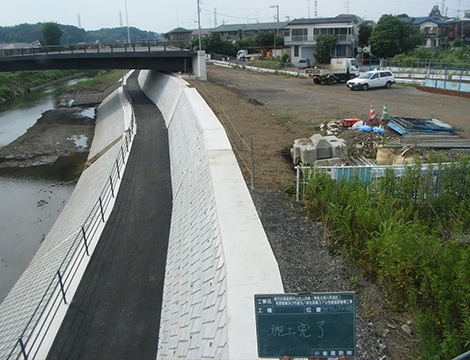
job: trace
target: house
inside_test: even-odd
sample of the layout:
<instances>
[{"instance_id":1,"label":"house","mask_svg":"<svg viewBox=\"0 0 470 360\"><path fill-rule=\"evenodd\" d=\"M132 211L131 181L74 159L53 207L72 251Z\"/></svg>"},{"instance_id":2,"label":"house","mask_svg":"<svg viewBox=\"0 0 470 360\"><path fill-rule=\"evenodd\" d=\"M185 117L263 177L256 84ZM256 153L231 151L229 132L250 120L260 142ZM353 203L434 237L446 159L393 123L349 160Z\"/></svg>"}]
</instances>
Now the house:
<instances>
[{"instance_id":1,"label":"house","mask_svg":"<svg viewBox=\"0 0 470 360\"><path fill-rule=\"evenodd\" d=\"M33 53L34 48L41 46L40 41L36 41L30 44L28 43L19 42L21 43L0 43L0 56L12 55L23 54Z\"/></svg>"},{"instance_id":2,"label":"house","mask_svg":"<svg viewBox=\"0 0 470 360\"><path fill-rule=\"evenodd\" d=\"M281 32L281 30L288 22L271 22L269 23L264 23L242 24L227 24L221 25L211 30L211 33L219 33L222 38L228 37L241 40L247 38L256 36L262 32L269 31Z\"/></svg>"},{"instance_id":3,"label":"house","mask_svg":"<svg viewBox=\"0 0 470 360\"><path fill-rule=\"evenodd\" d=\"M449 40L461 39L466 42L468 43L470 39L470 18L466 17L465 18L459 19L454 19L450 21L451 25L451 27L448 34L449 38Z\"/></svg>"},{"instance_id":4,"label":"house","mask_svg":"<svg viewBox=\"0 0 470 360\"><path fill-rule=\"evenodd\" d=\"M448 41L449 34L453 27L450 21L444 19L440 17L420 17L416 18L412 17L399 17L399 19L407 22L411 22L414 26L419 28L421 33L425 38L425 42L424 47L429 48L434 48L439 46L444 42Z\"/></svg>"},{"instance_id":5,"label":"house","mask_svg":"<svg viewBox=\"0 0 470 360\"><path fill-rule=\"evenodd\" d=\"M209 36L210 36L211 30L213 29L207 28L201 28L200 30L201 38L203 38ZM199 36L199 29L193 29L191 34L191 38L198 38Z\"/></svg>"},{"instance_id":6,"label":"house","mask_svg":"<svg viewBox=\"0 0 470 360\"><path fill-rule=\"evenodd\" d=\"M295 19L289 22L284 28L284 44L291 48L291 63L297 63L300 58L305 58L310 60L310 62L314 62L314 54L318 36L322 34L328 34L335 35L338 39L336 47L332 55L335 57L353 57L358 44L359 32L359 26L363 21L363 19L355 15L342 14L335 17L329 18L319 18Z\"/></svg>"},{"instance_id":7,"label":"house","mask_svg":"<svg viewBox=\"0 0 470 360\"><path fill-rule=\"evenodd\" d=\"M162 34L166 41L170 43L175 43L182 44L186 43L190 41L192 36L192 30L190 30L180 27L178 27L174 29L165 34Z\"/></svg>"}]
</instances>

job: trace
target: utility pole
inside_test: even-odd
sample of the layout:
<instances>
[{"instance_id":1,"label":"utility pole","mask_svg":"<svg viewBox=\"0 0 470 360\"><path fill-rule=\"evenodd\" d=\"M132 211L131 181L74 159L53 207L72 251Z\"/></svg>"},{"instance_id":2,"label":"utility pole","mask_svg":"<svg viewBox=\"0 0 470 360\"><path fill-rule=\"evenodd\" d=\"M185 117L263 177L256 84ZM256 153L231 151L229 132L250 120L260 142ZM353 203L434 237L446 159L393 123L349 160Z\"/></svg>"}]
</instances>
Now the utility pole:
<instances>
[{"instance_id":1,"label":"utility pole","mask_svg":"<svg viewBox=\"0 0 470 360\"><path fill-rule=\"evenodd\" d=\"M127 4L127 0L125 0L125 5L126 17L127 29L128 41L129 46L131 42L130 35L129 24L128 15Z\"/></svg>"},{"instance_id":2,"label":"utility pole","mask_svg":"<svg viewBox=\"0 0 470 360\"><path fill-rule=\"evenodd\" d=\"M276 49L276 37L279 33L279 5L273 5L269 7L272 8L276 8L277 10L277 17L276 15L277 23L277 31L274 37L274 49Z\"/></svg>"},{"instance_id":3,"label":"utility pole","mask_svg":"<svg viewBox=\"0 0 470 360\"><path fill-rule=\"evenodd\" d=\"M200 14L201 10L200 9L200 0L197 0L197 4L198 18L198 30L199 46L199 50L202 50L201 37L201 31Z\"/></svg>"}]
</instances>

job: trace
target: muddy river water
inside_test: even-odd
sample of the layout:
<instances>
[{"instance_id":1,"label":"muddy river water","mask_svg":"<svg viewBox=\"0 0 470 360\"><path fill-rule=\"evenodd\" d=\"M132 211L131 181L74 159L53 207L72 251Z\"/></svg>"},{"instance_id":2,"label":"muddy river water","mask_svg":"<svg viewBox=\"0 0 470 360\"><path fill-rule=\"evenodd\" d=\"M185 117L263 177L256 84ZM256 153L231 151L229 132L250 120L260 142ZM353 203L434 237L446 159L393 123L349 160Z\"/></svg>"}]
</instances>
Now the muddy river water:
<instances>
[{"instance_id":1,"label":"muddy river water","mask_svg":"<svg viewBox=\"0 0 470 360\"><path fill-rule=\"evenodd\" d=\"M35 169L10 169L7 173L0 171L0 304L4 299L26 268L71 195L75 187L75 183L68 174L55 174L53 170ZM34 125L44 111L52 109L56 106L55 98L61 90L72 82L59 84L31 93L0 106L0 148L10 143L26 132L28 128ZM93 117L94 112L90 111L86 116Z\"/></svg>"}]
</instances>

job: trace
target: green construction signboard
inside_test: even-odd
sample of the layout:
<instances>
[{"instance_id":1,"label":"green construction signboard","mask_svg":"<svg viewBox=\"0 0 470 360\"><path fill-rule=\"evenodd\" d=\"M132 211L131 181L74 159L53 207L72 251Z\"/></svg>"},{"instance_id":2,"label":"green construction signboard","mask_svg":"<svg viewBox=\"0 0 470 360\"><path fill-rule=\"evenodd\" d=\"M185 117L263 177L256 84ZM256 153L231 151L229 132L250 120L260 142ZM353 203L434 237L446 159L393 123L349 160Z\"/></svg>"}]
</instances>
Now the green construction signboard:
<instances>
[{"instance_id":1,"label":"green construction signboard","mask_svg":"<svg viewBox=\"0 0 470 360\"><path fill-rule=\"evenodd\" d=\"M314 357L324 358L344 356L348 358L355 356L356 335L355 330L355 294L351 292L336 293L281 294L255 295L256 325L257 330L258 356L264 358L278 358L286 356L303 358Z\"/></svg>"}]
</instances>

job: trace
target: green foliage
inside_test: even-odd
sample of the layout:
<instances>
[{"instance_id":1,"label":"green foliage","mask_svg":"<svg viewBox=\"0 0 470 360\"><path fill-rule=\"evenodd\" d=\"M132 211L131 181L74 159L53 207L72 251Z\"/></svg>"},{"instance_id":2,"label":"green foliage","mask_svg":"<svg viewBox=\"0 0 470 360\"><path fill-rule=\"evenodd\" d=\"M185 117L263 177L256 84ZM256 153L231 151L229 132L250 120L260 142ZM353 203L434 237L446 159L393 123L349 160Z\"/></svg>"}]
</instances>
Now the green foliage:
<instances>
[{"instance_id":1,"label":"green foliage","mask_svg":"<svg viewBox=\"0 0 470 360\"><path fill-rule=\"evenodd\" d=\"M332 56L332 53L337 43L337 38L335 35L325 34L320 34L317 39L317 43L314 56L317 62L323 64L329 63Z\"/></svg>"},{"instance_id":2,"label":"green foliage","mask_svg":"<svg viewBox=\"0 0 470 360\"><path fill-rule=\"evenodd\" d=\"M60 44L73 44L85 42L91 43L96 41L103 42L116 42L127 41L127 27L111 28L106 28L98 30L87 31L81 28L69 25L59 25L60 30L64 33L60 39ZM0 43L22 42L31 43L42 38L41 28L44 24L38 23L36 24L22 24L9 27L0 27ZM160 35L153 32L140 30L134 27L129 27L131 41L137 42L145 40L160 40Z\"/></svg>"},{"instance_id":3,"label":"green foliage","mask_svg":"<svg viewBox=\"0 0 470 360\"><path fill-rule=\"evenodd\" d=\"M11 72L4 72L0 73L0 102L12 99L21 95L30 90L30 89L73 74L77 72L73 70L64 71L62 70L49 70L47 71L33 71Z\"/></svg>"},{"instance_id":4,"label":"green foliage","mask_svg":"<svg viewBox=\"0 0 470 360\"><path fill-rule=\"evenodd\" d=\"M287 53L283 53L280 58L280 62L283 63L287 63L289 60L289 54Z\"/></svg>"},{"instance_id":5,"label":"green foliage","mask_svg":"<svg viewBox=\"0 0 470 360\"><path fill-rule=\"evenodd\" d=\"M466 45L461 48L451 48L449 43L445 43L432 52L425 48L418 48L408 53L408 55L404 54L396 55L394 58L396 66L400 66L411 67L415 66L422 67L432 66L452 68L466 68L470 67L470 47L466 46Z\"/></svg>"},{"instance_id":6,"label":"green foliage","mask_svg":"<svg viewBox=\"0 0 470 360\"><path fill-rule=\"evenodd\" d=\"M238 47L232 42L230 38L222 39L219 33L211 33L211 35L201 39L201 45L203 50L208 54L219 54L231 56L236 56L237 50L238 52ZM190 47L199 46L194 44L198 44L198 39L193 39L190 43Z\"/></svg>"},{"instance_id":7,"label":"green foliage","mask_svg":"<svg viewBox=\"0 0 470 360\"><path fill-rule=\"evenodd\" d=\"M437 17L442 16L441 12L438 5L434 5L432 9L429 14L429 17Z\"/></svg>"},{"instance_id":8,"label":"green foliage","mask_svg":"<svg viewBox=\"0 0 470 360\"><path fill-rule=\"evenodd\" d=\"M422 43L423 39L418 29L413 26L410 22L403 21L391 15L383 15L379 20L376 27L375 26L369 39L369 41L372 47L372 53L376 56L389 58L402 53L407 53L415 49L417 45Z\"/></svg>"},{"instance_id":9,"label":"green foliage","mask_svg":"<svg viewBox=\"0 0 470 360\"><path fill-rule=\"evenodd\" d=\"M59 45L60 43L60 39L63 33L58 24L54 22L47 22L43 24L42 24L41 28L42 38L42 44L46 46L53 45Z\"/></svg>"},{"instance_id":10,"label":"green foliage","mask_svg":"<svg viewBox=\"0 0 470 360\"><path fill-rule=\"evenodd\" d=\"M364 22L360 24L359 29L359 45L360 47L367 46L369 43L369 39L372 33L373 27L365 22Z\"/></svg>"},{"instance_id":11,"label":"green foliage","mask_svg":"<svg viewBox=\"0 0 470 360\"><path fill-rule=\"evenodd\" d=\"M470 186L470 160L463 156L459 162L446 166L441 164L422 172L420 163L408 167L402 177L397 179L393 170L388 169L385 174L377 183L367 187L358 182L342 182L338 184L319 170L315 171L307 187L307 197L306 204L310 217L324 222L337 245L370 276L380 282L391 304L397 309L409 309L414 312L421 342L422 358L439 360L452 358L470 349Z\"/></svg>"}]
</instances>

